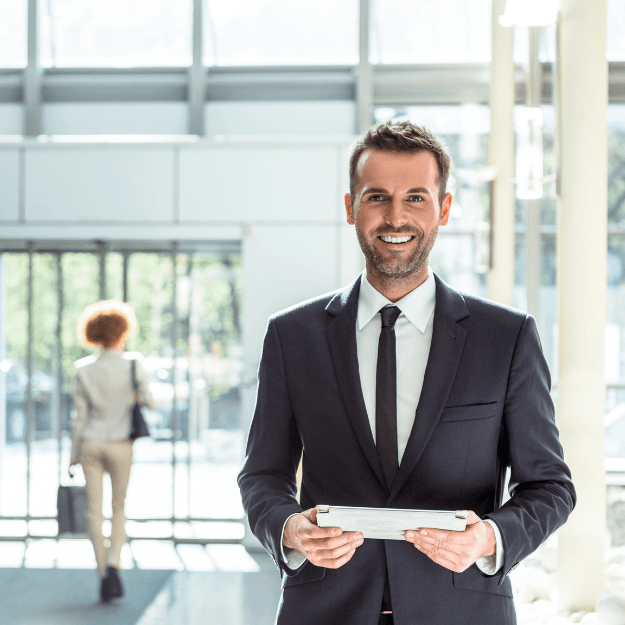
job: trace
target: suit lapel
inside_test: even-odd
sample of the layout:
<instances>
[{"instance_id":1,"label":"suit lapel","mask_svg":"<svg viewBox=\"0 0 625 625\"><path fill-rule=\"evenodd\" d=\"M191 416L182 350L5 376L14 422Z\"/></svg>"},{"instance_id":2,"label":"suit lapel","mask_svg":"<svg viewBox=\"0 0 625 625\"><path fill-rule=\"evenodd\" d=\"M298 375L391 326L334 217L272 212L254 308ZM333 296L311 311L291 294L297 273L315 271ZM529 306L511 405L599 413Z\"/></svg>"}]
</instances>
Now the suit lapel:
<instances>
[{"instance_id":1,"label":"suit lapel","mask_svg":"<svg viewBox=\"0 0 625 625\"><path fill-rule=\"evenodd\" d=\"M437 425L453 384L464 346L467 331L456 322L470 314L462 295L448 287L435 273L436 287L436 299L431 346L425 372L422 390L416 412L414 424L391 493L391 498L396 495L414 470Z\"/></svg>"},{"instance_id":2,"label":"suit lapel","mask_svg":"<svg viewBox=\"0 0 625 625\"><path fill-rule=\"evenodd\" d=\"M337 381L344 406L359 444L366 458L381 484L386 488L382 469L375 445L364 401L360 380L356 339L356 324L360 286L360 275L356 280L335 295L326 308L330 316L327 332L328 342Z\"/></svg>"}]
</instances>

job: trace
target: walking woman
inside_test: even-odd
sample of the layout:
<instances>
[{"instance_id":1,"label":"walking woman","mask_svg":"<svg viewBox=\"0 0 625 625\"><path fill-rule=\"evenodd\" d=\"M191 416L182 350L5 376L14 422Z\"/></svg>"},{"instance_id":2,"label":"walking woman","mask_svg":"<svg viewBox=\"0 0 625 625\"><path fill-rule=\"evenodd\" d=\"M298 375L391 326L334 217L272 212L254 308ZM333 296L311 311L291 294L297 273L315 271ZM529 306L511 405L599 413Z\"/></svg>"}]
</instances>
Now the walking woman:
<instances>
[{"instance_id":1,"label":"walking woman","mask_svg":"<svg viewBox=\"0 0 625 625\"><path fill-rule=\"evenodd\" d=\"M94 548L100 579L100 597L105 602L124 595L119 573L121 549L126 540L124 506L132 461L131 412L135 401L131 368L134 364L140 403L154 408L154 400L149 390L147 378L140 361L142 355L124 352L127 337L136 329L136 319L132 308L127 304L107 299L87 307L78 319L77 334L82 345L98 347L98 351L95 355L79 360L76 364L77 372L73 382L76 414L72 430L72 444L70 468L79 463L83 466L88 495L90 535ZM106 540L102 531L103 476L110 473L112 488L112 519L110 540Z\"/></svg>"}]
</instances>

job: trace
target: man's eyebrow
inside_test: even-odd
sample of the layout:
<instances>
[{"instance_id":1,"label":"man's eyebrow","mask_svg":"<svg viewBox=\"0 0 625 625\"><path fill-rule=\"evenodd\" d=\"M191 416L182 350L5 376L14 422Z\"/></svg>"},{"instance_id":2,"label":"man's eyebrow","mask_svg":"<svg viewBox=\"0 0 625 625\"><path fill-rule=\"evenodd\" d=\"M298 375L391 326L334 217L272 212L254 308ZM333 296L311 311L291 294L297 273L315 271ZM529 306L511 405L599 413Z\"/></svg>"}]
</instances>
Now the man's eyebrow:
<instances>
[{"instance_id":1,"label":"man's eyebrow","mask_svg":"<svg viewBox=\"0 0 625 625\"><path fill-rule=\"evenodd\" d=\"M364 190L363 194L369 194L373 193L378 194L387 194L388 190L381 188L376 188L372 187Z\"/></svg>"},{"instance_id":2,"label":"man's eyebrow","mask_svg":"<svg viewBox=\"0 0 625 625\"><path fill-rule=\"evenodd\" d=\"M373 187L364 190L363 195L368 194L388 194L388 190L381 188L377 188ZM407 194L416 194L418 193L423 194L432 195L429 189L422 187L417 187L415 188L408 189Z\"/></svg>"}]
</instances>

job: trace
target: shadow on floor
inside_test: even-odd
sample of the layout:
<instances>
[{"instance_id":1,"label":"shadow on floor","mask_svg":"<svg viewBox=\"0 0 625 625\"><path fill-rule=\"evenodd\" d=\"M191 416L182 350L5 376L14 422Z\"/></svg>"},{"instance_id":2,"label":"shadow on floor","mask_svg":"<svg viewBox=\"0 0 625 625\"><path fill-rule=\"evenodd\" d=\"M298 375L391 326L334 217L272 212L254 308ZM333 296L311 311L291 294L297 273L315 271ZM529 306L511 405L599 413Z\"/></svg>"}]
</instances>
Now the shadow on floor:
<instances>
[{"instance_id":1,"label":"shadow on floor","mask_svg":"<svg viewBox=\"0 0 625 625\"><path fill-rule=\"evenodd\" d=\"M135 625L144 612L152 603L172 574L172 571L146 571L140 570L122 571L122 578L127 596L123 600L101 605L98 600L99 581L94 570L44 569L20 568L16 569L0 569L0 610L2 625Z\"/></svg>"}]
</instances>

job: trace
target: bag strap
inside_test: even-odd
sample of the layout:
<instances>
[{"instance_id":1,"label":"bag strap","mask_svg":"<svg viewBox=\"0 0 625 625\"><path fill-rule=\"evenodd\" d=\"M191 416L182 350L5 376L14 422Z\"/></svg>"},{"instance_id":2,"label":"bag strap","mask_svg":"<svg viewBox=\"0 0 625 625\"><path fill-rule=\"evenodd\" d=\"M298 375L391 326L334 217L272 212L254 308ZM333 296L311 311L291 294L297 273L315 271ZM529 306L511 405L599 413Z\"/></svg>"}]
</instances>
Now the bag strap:
<instances>
[{"instance_id":1,"label":"bag strap","mask_svg":"<svg viewBox=\"0 0 625 625\"><path fill-rule=\"evenodd\" d=\"M135 393L138 391L138 385L136 375L136 360L132 358L131 363L131 372L132 386Z\"/></svg>"},{"instance_id":2,"label":"bag strap","mask_svg":"<svg viewBox=\"0 0 625 625\"><path fill-rule=\"evenodd\" d=\"M132 358L131 363L131 376L133 392L134 392L135 403L139 403L139 393L137 380L136 375L136 360Z\"/></svg>"}]
</instances>

